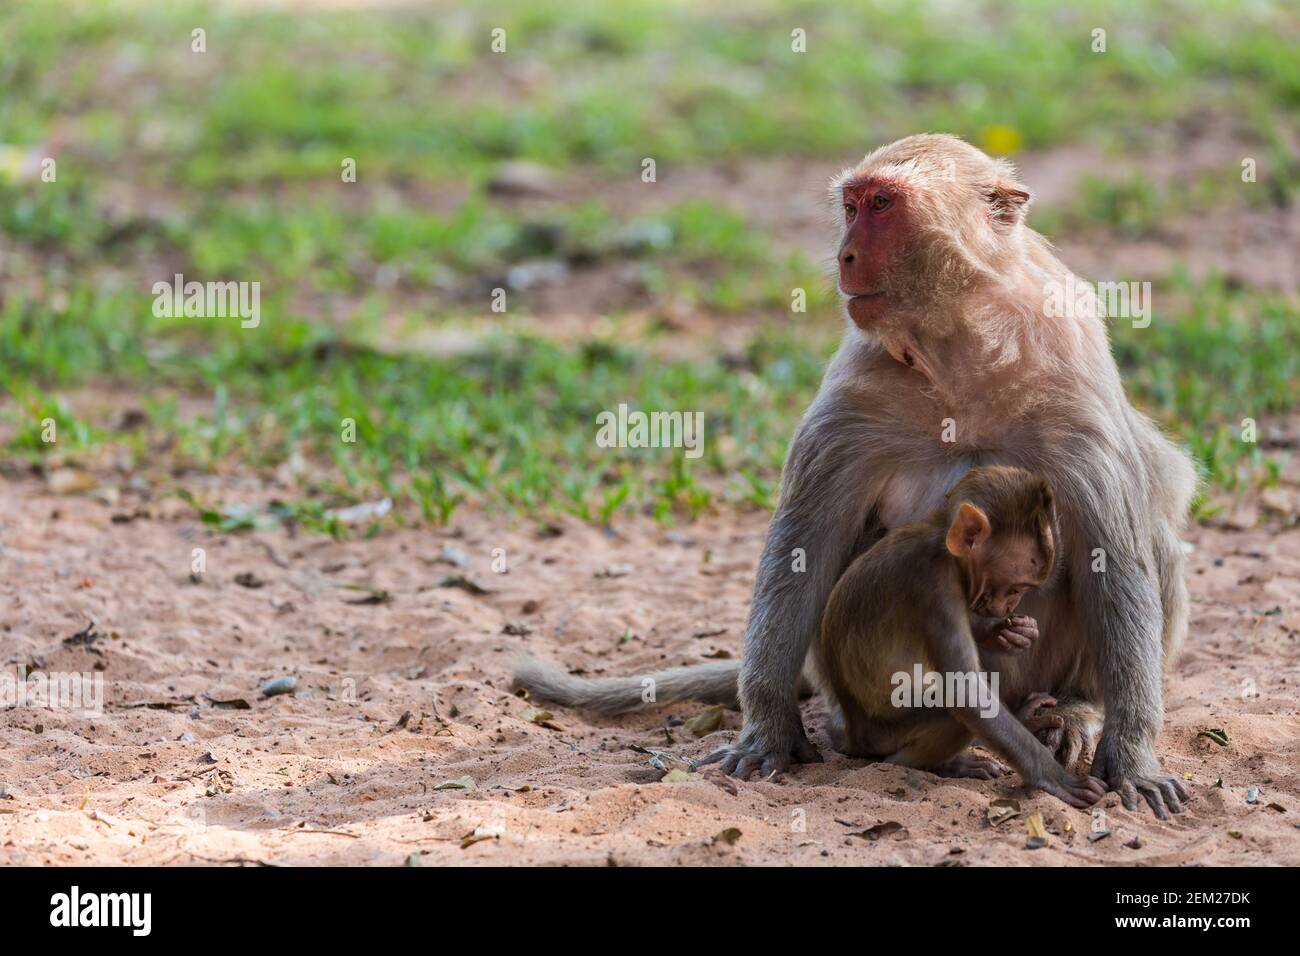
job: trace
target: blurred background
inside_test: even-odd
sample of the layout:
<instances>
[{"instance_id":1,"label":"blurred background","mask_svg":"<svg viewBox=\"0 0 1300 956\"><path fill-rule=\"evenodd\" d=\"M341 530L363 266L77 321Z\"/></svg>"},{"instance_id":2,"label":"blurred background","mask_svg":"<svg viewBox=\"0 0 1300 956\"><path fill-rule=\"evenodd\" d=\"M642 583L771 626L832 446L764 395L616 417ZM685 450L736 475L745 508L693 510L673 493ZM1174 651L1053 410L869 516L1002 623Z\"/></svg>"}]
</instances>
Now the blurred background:
<instances>
[{"instance_id":1,"label":"blurred background","mask_svg":"<svg viewBox=\"0 0 1300 956\"><path fill-rule=\"evenodd\" d=\"M1037 198L1029 220L1086 279L1152 281L1155 319L1145 330L1117 322L1111 334L1132 397L1195 453L1210 480L1203 515L1259 493L1294 522L1291 450L1300 432L1300 213L1300 13L1294 3L1210 2L650 2L318 3L5 0L0 16L0 463L8 477L116 498L179 492L216 528L287 518L340 535L337 507L389 497L394 509L373 522L450 520L465 505L546 521L563 513L606 524L631 511L679 521L718 508L771 508L787 439L843 329L832 280L827 178L877 145L917 131L949 131L1019 163ZM595 414L624 402L635 408L703 411L705 456L598 449ZM261 321L154 316L152 285L179 272L188 280L260 282ZM1242 442L1242 419L1258 421L1260 441ZM274 511L230 504L272 496ZM356 421L357 442L340 440L343 420ZM505 312L492 311L493 289L505 289ZM795 289L805 290L806 312L791 309ZM57 443L42 437L47 419L58 423Z\"/></svg>"}]
</instances>

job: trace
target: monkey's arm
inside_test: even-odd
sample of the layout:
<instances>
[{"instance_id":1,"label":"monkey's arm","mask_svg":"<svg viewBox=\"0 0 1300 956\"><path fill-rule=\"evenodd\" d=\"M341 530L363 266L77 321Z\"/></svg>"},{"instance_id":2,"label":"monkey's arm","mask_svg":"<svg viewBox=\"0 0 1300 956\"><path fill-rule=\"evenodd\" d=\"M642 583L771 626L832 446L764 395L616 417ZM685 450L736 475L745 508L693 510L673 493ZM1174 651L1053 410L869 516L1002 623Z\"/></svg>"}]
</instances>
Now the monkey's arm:
<instances>
[{"instance_id":1,"label":"monkey's arm","mask_svg":"<svg viewBox=\"0 0 1300 956\"><path fill-rule=\"evenodd\" d=\"M797 706L797 684L811 640L817 632L827 600L865 528L872 471L871 450L875 445L869 424L831 390L813 404L797 432L784 468L780 499L760 561L744 643L739 689L745 725L737 741L705 758L706 763L720 760L722 772L745 778L758 769L764 777L787 769L791 762L810 762L822 759L807 738Z\"/></svg>"},{"instance_id":2,"label":"monkey's arm","mask_svg":"<svg viewBox=\"0 0 1300 956\"><path fill-rule=\"evenodd\" d=\"M1076 807L1089 807L1105 793L1102 782L1090 777L1078 777L1059 765L1052 754L1003 703L991 687L989 674L980 671L980 663L959 591L953 587L947 598L931 617L932 625L926 629L925 641L928 664L943 675L978 675L979 699L956 706L957 701L949 701L949 712L978 739L1010 763L1030 787L1041 789ZM953 608L949 614L943 608Z\"/></svg>"}]
</instances>

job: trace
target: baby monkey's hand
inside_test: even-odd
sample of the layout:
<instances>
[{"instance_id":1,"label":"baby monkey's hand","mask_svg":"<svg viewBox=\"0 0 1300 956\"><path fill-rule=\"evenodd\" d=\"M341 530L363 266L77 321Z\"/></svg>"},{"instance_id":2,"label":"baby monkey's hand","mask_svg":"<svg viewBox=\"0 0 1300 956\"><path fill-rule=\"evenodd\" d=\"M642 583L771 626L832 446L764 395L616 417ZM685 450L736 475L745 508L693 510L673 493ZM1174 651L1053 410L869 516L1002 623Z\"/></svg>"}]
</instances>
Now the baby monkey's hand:
<instances>
[{"instance_id":1,"label":"baby monkey's hand","mask_svg":"<svg viewBox=\"0 0 1300 956\"><path fill-rule=\"evenodd\" d=\"M985 649L1012 654L1018 654L1029 648L1039 635L1037 622L1034 618L1021 615L1015 615L1004 618L974 618L973 629L977 643Z\"/></svg>"}]
</instances>

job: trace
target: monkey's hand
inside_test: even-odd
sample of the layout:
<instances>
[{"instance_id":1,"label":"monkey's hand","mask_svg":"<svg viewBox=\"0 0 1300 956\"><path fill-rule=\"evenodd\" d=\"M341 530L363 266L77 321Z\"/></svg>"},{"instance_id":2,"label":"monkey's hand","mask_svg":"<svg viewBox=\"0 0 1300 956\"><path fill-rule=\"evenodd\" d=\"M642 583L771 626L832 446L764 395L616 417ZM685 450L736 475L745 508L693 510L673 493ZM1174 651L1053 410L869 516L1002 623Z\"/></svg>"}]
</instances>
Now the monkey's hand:
<instances>
[{"instance_id":1,"label":"monkey's hand","mask_svg":"<svg viewBox=\"0 0 1300 956\"><path fill-rule=\"evenodd\" d=\"M1034 618L1020 615L1003 618L978 619L978 626L973 627L978 644L985 649L1012 654L1018 654L1029 648L1039 635L1037 622Z\"/></svg>"},{"instance_id":2,"label":"monkey's hand","mask_svg":"<svg viewBox=\"0 0 1300 956\"><path fill-rule=\"evenodd\" d=\"M722 747L702 760L701 765L719 762L722 773L745 780L757 770L763 779L770 779L787 770L792 763L805 763L822 762L823 758L806 736L801 719L796 711L792 723L782 727L760 726L751 719L746 725L739 739L733 744Z\"/></svg>"},{"instance_id":3,"label":"monkey's hand","mask_svg":"<svg viewBox=\"0 0 1300 956\"><path fill-rule=\"evenodd\" d=\"M1051 769L1044 774L1042 778L1029 781L1030 785L1049 793L1071 806L1082 809L1090 806L1100 800L1106 791L1106 784L1101 780L1091 776L1078 776L1055 764L1050 764Z\"/></svg>"},{"instance_id":4,"label":"monkey's hand","mask_svg":"<svg viewBox=\"0 0 1300 956\"><path fill-rule=\"evenodd\" d=\"M1170 812L1179 813L1183 810L1182 801L1189 799L1188 792L1177 778L1161 771L1153 753L1123 743L1118 735L1104 735L1097 746L1091 770L1092 774L1105 780L1109 789L1118 793L1126 810L1137 810L1139 793L1159 819L1168 819Z\"/></svg>"}]
</instances>

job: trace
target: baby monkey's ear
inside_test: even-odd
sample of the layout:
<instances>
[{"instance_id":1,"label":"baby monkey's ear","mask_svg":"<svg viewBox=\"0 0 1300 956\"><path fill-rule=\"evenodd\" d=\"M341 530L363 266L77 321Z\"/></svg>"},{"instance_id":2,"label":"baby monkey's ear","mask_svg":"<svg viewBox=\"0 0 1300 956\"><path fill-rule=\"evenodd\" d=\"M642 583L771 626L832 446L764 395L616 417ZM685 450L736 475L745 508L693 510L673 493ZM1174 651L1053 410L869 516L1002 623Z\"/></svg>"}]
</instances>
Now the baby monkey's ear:
<instances>
[{"instance_id":1,"label":"baby monkey's ear","mask_svg":"<svg viewBox=\"0 0 1300 956\"><path fill-rule=\"evenodd\" d=\"M987 540L991 532L991 528L987 515L978 507L968 502L962 502L946 536L946 548L955 556L965 557Z\"/></svg>"}]
</instances>

